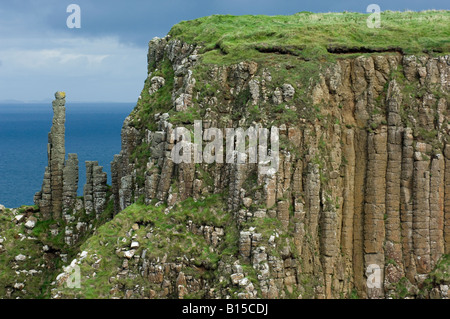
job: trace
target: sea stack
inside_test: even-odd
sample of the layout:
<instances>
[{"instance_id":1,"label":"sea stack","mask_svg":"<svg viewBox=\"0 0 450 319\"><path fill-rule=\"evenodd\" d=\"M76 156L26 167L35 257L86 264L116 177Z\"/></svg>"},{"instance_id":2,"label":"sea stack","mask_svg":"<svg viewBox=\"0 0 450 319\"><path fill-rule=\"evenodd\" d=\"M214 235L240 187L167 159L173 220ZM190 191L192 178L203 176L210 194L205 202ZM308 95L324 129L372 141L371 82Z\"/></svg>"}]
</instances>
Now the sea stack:
<instances>
[{"instance_id":1,"label":"sea stack","mask_svg":"<svg viewBox=\"0 0 450 319\"><path fill-rule=\"evenodd\" d=\"M35 195L35 204L39 206L44 220L52 219L56 220L61 219L63 203L64 177L65 153L65 92L55 92L55 99L52 104L54 113L51 130L48 136L48 145L47 149L48 157L48 165L45 169L44 179L41 191ZM76 182L74 191L76 195ZM77 163L73 157L72 161Z\"/></svg>"},{"instance_id":2,"label":"sea stack","mask_svg":"<svg viewBox=\"0 0 450 319\"><path fill-rule=\"evenodd\" d=\"M50 169L52 192L51 191L52 199L52 206L51 204L54 219L60 219L62 210L63 179L63 173L65 158L65 92L55 92L55 99L52 104L54 113L51 131L49 134L48 153L48 160Z\"/></svg>"}]
</instances>

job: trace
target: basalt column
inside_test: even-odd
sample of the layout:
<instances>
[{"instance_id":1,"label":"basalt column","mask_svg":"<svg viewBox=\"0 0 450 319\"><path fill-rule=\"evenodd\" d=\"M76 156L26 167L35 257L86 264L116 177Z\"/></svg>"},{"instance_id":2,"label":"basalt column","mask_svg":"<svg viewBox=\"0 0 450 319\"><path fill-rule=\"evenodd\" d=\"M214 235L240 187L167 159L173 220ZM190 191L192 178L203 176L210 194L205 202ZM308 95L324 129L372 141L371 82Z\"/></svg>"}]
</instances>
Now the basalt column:
<instances>
[{"instance_id":1,"label":"basalt column","mask_svg":"<svg viewBox=\"0 0 450 319\"><path fill-rule=\"evenodd\" d=\"M63 172L63 213L66 214L70 212L74 208L77 197L78 183L79 175L78 158L77 154L68 154L68 158L65 164Z\"/></svg>"},{"instance_id":2,"label":"basalt column","mask_svg":"<svg viewBox=\"0 0 450 319\"><path fill-rule=\"evenodd\" d=\"M107 174L103 171L103 167L98 165L98 161L86 161L86 183L84 189L84 202L86 214L90 214L95 212L97 219L102 211L103 212L106 207L107 186Z\"/></svg>"},{"instance_id":3,"label":"basalt column","mask_svg":"<svg viewBox=\"0 0 450 319\"><path fill-rule=\"evenodd\" d=\"M46 167L43 181L42 190L35 195L35 203L39 206L44 219L60 219L61 217L63 200L63 174L65 158L65 92L58 92L54 94L56 99L52 102L54 115L51 130L48 136L48 146L47 150L48 156L48 167Z\"/></svg>"},{"instance_id":4,"label":"basalt column","mask_svg":"<svg viewBox=\"0 0 450 319\"><path fill-rule=\"evenodd\" d=\"M63 173L65 158L65 93L61 92L57 92L55 95L56 99L52 102L54 114L52 126L49 136L49 163L51 176L52 196L52 210L54 219L60 219L62 210L63 180Z\"/></svg>"}]
</instances>

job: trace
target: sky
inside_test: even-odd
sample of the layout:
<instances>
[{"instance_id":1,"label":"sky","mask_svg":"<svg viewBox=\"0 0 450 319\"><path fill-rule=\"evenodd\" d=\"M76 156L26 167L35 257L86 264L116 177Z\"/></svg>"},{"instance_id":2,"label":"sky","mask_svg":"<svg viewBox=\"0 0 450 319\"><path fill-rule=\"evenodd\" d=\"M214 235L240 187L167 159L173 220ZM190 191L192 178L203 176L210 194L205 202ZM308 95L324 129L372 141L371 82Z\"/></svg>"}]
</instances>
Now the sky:
<instances>
[{"instance_id":1,"label":"sky","mask_svg":"<svg viewBox=\"0 0 450 319\"><path fill-rule=\"evenodd\" d=\"M408 0L391 1L371 0L367 1L355 0L338 1L334 0L255 0L161 0L157 1L149 0L68 0L2 0L0 4L0 101L13 100L31 102L51 101L55 91L65 91L68 99L74 102L132 102L137 100L146 77L147 53L148 42L153 38L165 36L173 25L184 20L189 20L213 14L264 14L268 15L291 14L302 11L321 12L335 12L344 11L365 12L368 5L374 3L379 5L382 10L402 11L407 10L450 9L449 0L430 0L426 1ZM80 9L80 28L68 28L66 21L73 12L67 12L67 7L71 4L77 4Z\"/></svg>"}]
</instances>

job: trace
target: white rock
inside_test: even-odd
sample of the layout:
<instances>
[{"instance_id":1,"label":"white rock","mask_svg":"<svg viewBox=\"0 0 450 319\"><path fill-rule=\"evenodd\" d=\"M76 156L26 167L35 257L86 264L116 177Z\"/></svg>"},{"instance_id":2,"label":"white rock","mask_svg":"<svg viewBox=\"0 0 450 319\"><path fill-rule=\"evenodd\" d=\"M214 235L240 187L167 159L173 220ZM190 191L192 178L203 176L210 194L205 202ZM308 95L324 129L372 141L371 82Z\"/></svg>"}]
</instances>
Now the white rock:
<instances>
[{"instance_id":1,"label":"white rock","mask_svg":"<svg viewBox=\"0 0 450 319\"><path fill-rule=\"evenodd\" d=\"M277 87L274 92L272 98L274 104L278 105L282 103L283 102L283 98L281 89Z\"/></svg>"},{"instance_id":2,"label":"white rock","mask_svg":"<svg viewBox=\"0 0 450 319\"><path fill-rule=\"evenodd\" d=\"M449 287L448 285L440 285L440 288L442 296L446 298L448 297Z\"/></svg>"},{"instance_id":3,"label":"white rock","mask_svg":"<svg viewBox=\"0 0 450 319\"><path fill-rule=\"evenodd\" d=\"M283 95L284 99L286 102L292 100L293 96L294 98L295 90L292 85L288 84L283 84L282 88L283 90Z\"/></svg>"},{"instance_id":4,"label":"white rock","mask_svg":"<svg viewBox=\"0 0 450 319\"><path fill-rule=\"evenodd\" d=\"M25 227L27 227L29 229L33 229L35 227L36 223L36 221L29 219L31 220L29 220L25 223Z\"/></svg>"},{"instance_id":5,"label":"white rock","mask_svg":"<svg viewBox=\"0 0 450 319\"><path fill-rule=\"evenodd\" d=\"M151 86L149 90L149 94L151 95L157 91L163 86L165 85L165 79L161 77L157 76L151 78Z\"/></svg>"},{"instance_id":6,"label":"white rock","mask_svg":"<svg viewBox=\"0 0 450 319\"><path fill-rule=\"evenodd\" d=\"M247 197L243 199L243 203L245 207L249 208L252 204L252 199Z\"/></svg>"},{"instance_id":7,"label":"white rock","mask_svg":"<svg viewBox=\"0 0 450 319\"><path fill-rule=\"evenodd\" d=\"M87 251L83 251L80 255L80 259L83 259L87 257L88 253Z\"/></svg>"},{"instance_id":8,"label":"white rock","mask_svg":"<svg viewBox=\"0 0 450 319\"><path fill-rule=\"evenodd\" d=\"M44 245L42 249L43 249L44 253L45 252L49 251L50 247L49 249L48 245Z\"/></svg>"},{"instance_id":9,"label":"white rock","mask_svg":"<svg viewBox=\"0 0 450 319\"><path fill-rule=\"evenodd\" d=\"M134 240L131 244L131 248L138 248L139 246L139 242L135 241Z\"/></svg>"},{"instance_id":10,"label":"white rock","mask_svg":"<svg viewBox=\"0 0 450 319\"><path fill-rule=\"evenodd\" d=\"M235 272L236 273L241 273L241 274L243 273L243 269L242 266L237 263L233 265L233 269Z\"/></svg>"},{"instance_id":11,"label":"white rock","mask_svg":"<svg viewBox=\"0 0 450 319\"><path fill-rule=\"evenodd\" d=\"M77 264L78 260L76 259L72 260L72 261L70 265L71 268L74 268Z\"/></svg>"},{"instance_id":12,"label":"white rock","mask_svg":"<svg viewBox=\"0 0 450 319\"><path fill-rule=\"evenodd\" d=\"M61 273L56 277L56 281L58 282L63 278L67 276L67 273L63 272L65 273ZM52 282L52 285L56 284L54 283L56 282Z\"/></svg>"},{"instance_id":13,"label":"white rock","mask_svg":"<svg viewBox=\"0 0 450 319\"><path fill-rule=\"evenodd\" d=\"M233 284L238 284L244 277L245 276L241 273L235 273L230 276L231 279Z\"/></svg>"},{"instance_id":14,"label":"white rock","mask_svg":"<svg viewBox=\"0 0 450 319\"><path fill-rule=\"evenodd\" d=\"M421 152L416 151L415 153L414 151L414 158L416 161L420 161L423 160L423 157Z\"/></svg>"},{"instance_id":15,"label":"white rock","mask_svg":"<svg viewBox=\"0 0 450 319\"><path fill-rule=\"evenodd\" d=\"M271 235L268 242L271 244L273 244L275 240L275 236Z\"/></svg>"},{"instance_id":16,"label":"white rock","mask_svg":"<svg viewBox=\"0 0 450 319\"><path fill-rule=\"evenodd\" d=\"M239 285L242 286L247 286L250 282L248 278L244 278L240 280L239 281Z\"/></svg>"},{"instance_id":17,"label":"white rock","mask_svg":"<svg viewBox=\"0 0 450 319\"><path fill-rule=\"evenodd\" d=\"M21 222L23 220L24 216L25 215L20 214L22 215L19 215L15 216L15 220L18 222Z\"/></svg>"},{"instance_id":18,"label":"white rock","mask_svg":"<svg viewBox=\"0 0 450 319\"><path fill-rule=\"evenodd\" d=\"M16 259L14 260L18 261L22 261L26 260L26 256L22 254L20 254L14 258Z\"/></svg>"},{"instance_id":19,"label":"white rock","mask_svg":"<svg viewBox=\"0 0 450 319\"><path fill-rule=\"evenodd\" d=\"M129 259L130 259L134 256L135 252L135 250L128 250L130 251L126 251L124 254L125 257Z\"/></svg>"},{"instance_id":20,"label":"white rock","mask_svg":"<svg viewBox=\"0 0 450 319\"><path fill-rule=\"evenodd\" d=\"M24 288L24 284L22 283L15 283L14 286L14 288L18 290L22 290Z\"/></svg>"}]
</instances>

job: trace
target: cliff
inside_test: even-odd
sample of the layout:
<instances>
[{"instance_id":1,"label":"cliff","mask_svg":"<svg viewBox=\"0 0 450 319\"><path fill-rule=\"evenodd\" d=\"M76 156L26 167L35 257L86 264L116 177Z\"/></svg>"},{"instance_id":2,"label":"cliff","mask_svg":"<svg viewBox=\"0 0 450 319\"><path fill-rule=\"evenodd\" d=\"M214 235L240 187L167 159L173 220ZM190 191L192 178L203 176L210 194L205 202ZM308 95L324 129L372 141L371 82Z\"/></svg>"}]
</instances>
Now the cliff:
<instances>
[{"instance_id":1,"label":"cliff","mask_svg":"<svg viewBox=\"0 0 450 319\"><path fill-rule=\"evenodd\" d=\"M148 75L134 111L125 120L122 131L122 151L113 159L110 210L95 225L85 238L79 239L63 263L70 266L55 279L56 267L49 276L55 282L43 290L54 298L358 298L448 298L450 239L450 120L448 112L450 66L448 32L449 13L445 11L385 13L381 29L370 29L364 24L367 16L353 13L329 14L300 13L289 17L234 16L214 16L181 23L173 28L167 37L150 40L148 56ZM241 155L263 137L269 140L265 150L278 159L275 170L262 170L267 164ZM232 161L218 160L228 150L220 139L227 136L227 128L248 130L244 148L230 153ZM75 266L80 268L81 289L71 289L66 285ZM103 189L98 214L104 211L109 198ZM93 211L91 197L84 195L84 212ZM19 296L24 291L9 284L9 297ZM173 153L183 144L183 161L175 161ZM185 127L190 133L180 138L177 127ZM264 133L252 134L251 127L269 129Z\"/></svg>"}]
</instances>

